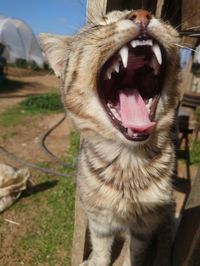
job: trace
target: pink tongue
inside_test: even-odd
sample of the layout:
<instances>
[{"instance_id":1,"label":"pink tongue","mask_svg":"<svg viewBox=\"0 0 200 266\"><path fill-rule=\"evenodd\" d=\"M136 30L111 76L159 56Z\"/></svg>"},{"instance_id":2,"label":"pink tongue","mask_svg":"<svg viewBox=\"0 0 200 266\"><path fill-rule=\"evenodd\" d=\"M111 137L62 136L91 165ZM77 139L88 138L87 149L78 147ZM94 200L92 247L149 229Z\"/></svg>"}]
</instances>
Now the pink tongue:
<instances>
[{"instance_id":1,"label":"pink tongue","mask_svg":"<svg viewBox=\"0 0 200 266\"><path fill-rule=\"evenodd\" d=\"M142 97L141 96L138 91L138 90L135 89L131 91L131 94L125 93L121 91L120 92L119 96L120 100L120 107L121 117L122 123L124 127L129 129L132 131L136 132L140 132L151 133L155 123L150 121L148 112Z\"/></svg>"}]
</instances>

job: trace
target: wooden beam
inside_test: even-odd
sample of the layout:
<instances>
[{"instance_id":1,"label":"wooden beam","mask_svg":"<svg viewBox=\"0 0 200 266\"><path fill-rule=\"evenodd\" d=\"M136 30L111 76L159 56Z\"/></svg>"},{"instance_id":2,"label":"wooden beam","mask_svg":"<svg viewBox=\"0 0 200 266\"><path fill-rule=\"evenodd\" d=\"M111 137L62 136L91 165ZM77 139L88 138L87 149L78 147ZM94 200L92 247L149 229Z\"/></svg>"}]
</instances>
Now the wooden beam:
<instances>
[{"instance_id":1,"label":"wooden beam","mask_svg":"<svg viewBox=\"0 0 200 266\"><path fill-rule=\"evenodd\" d=\"M162 14L162 10L165 0L157 0L156 14L155 14L157 18L161 18Z\"/></svg>"},{"instance_id":2,"label":"wooden beam","mask_svg":"<svg viewBox=\"0 0 200 266\"><path fill-rule=\"evenodd\" d=\"M199 17L200 9L200 1L198 0L189 0L191 1L186 0L182 0L182 24L181 28L182 30L186 30L191 29L192 27L195 32L195 27L197 27L196 29L199 30L200 20L200 15Z\"/></svg>"},{"instance_id":3,"label":"wooden beam","mask_svg":"<svg viewBox=\"0 0 200 266\"><path fill-rule=\"evenodd\" d=\"M156 7L156 1L146 0L87 0L87 16L89 19L94 18L101 15L114 10L122 10L141 9L145 9L150 10L154 13L155 13ZM158 2L163 1L164 3L164 0L158 0Z\"/></svg>"},{"instance_id":4,"label":"wooden beam","mask_svg":"<svg viewBox=\"0 0 200 266\"><path fill-rule=\"evenodd\" d=\"M87 240L87 220L84 212L80 203L79 197L78 193L76 193L75 206L75 221L74 226L73 243L72 258L71 262L71 266L75 266L80 265L83 260L84 260L85 254L87 252L86 250L89 246Z\"/></svg>"},{"instance_id":5,"label":"wooden beam","mask_svg":"<svg viewBox=\"0 0 200 266\"><path fill-rule=\"evenodd\" d=\"M200 265L200 208L200 167L199 167L197 175L194 182L189 196L187 202L179 228L175 239L173 257L173 265L180 266L196 266Z\"/></svg>"}]
</instances>

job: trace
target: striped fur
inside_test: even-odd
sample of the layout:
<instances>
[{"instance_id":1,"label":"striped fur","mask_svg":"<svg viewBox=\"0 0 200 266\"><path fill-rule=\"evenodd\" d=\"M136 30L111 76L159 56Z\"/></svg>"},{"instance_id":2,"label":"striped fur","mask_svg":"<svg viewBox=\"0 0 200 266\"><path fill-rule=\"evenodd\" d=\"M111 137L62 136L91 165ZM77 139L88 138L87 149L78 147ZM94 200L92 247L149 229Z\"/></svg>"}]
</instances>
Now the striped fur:
<instances>
[{"instance_id":1,"label":"striped fur","mask_svg":"<svg viewBox=\"0 0 200 266\"><path fill-rule=\"evenodd\" d=\"M80 149L78 164L77 185L83 207L88 215L93 251L90 259L81 265L88 265L105 266L110 264L111 247L115 236L123 234L129 237L129 249L123 266L141 265L148 244L154 232L164 224L170 224L170 217L173 206L171 179L174 167L174 150L171 138L170 131L173 120L177 97L177 65L178 53L174 43L178 42L177 32L169 25L153 17L148 26L149 31L164 47L169 59L162 94L156 113L156 128L148 140L138 144L125 138L119 130L113 126L104 109L99 99L97 91L97 79L100 69L109 57L121 47L132 39L138 34L137 27L129 18L132 11L115 11L103 17L99 18L93 23L89 23L76 35L69 40L54 36L48 36L42 35L41 42L53 68L56 64L55 74L61 77L64 104L75 127L80 133L82 141ZM169 265L169 250L165 244L162 250L158 248L156 265L163 266ZM162 238L162 242L168 243L167 239ZM57 41L55 46L55 37Z\"/></svg>"}]
</instances>

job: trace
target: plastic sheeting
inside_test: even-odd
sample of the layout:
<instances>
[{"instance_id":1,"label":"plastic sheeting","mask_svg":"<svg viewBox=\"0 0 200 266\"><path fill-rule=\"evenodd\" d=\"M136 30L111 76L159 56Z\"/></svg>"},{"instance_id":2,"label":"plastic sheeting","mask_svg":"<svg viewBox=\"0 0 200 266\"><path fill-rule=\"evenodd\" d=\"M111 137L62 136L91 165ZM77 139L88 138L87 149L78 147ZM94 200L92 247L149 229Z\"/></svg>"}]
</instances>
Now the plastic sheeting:
<instances>
[{"instance_id":1,"label":"plastic sheeting","mask_svg":"<svg viewBox=\"0 0 200 266\"><path fill-rule=\"evenodd\" d=\"M182 69L185 69L187 66L189 59L191 58L192 52L190 49L185 48L181 48L180 51L180 65Z\"/></svg>"},{"instance_id":2,"label":"plastic sheeting","mask_svg":"<svg viewBox=\"0 0 200 266\"><path fill-rule=\"evenodd\" d=\"M24 22L19 20L6 17L0 17L0 43L1 43L5 46L5 50L3 56L6 58L7 62L13 63L18 59L23 59L27 61L28 62L32 62L34 61L38 66L43 67L44 61L43 55L38 42L35 36L32 31Z\"/></svg>"},{"instance_id":3,"label":"plastic sheeting","mask_svg":"<svg viewBox=\"0 0 200 266\"><path fill-rule=\"evenodd\" d=\"M22 191L26 189L30 181L29 182L30 176L30 174L28 169L21 169L17 170L10 166L5 164L0 163L0 213L2 212L11 206L20 196Z\"/></svg>"}]
</instances>

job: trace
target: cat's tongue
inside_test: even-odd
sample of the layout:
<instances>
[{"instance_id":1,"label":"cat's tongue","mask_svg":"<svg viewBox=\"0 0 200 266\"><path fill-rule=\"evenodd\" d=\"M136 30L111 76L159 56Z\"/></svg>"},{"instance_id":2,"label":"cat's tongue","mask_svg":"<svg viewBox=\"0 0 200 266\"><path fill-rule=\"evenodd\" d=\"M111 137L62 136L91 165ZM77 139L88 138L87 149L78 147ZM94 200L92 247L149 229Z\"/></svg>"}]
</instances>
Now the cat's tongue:
<instances>
[{"instance_id":1,"label":"cat's tongue","mask_svg":"<svg viewBox=\"0 0 200 266\"><path fill-rule=\"evenodd\" d=\"M155 125L155 122L150 121L149 116L149 114L142 97L136 89L134 89L129 92L120 91L119 95L120 103L120 110L122 123L124 127L128 129L129 133L131 129L131 132L138 133L144 132L145 133L151 133Z\"/></svg>"}]
</instances>

